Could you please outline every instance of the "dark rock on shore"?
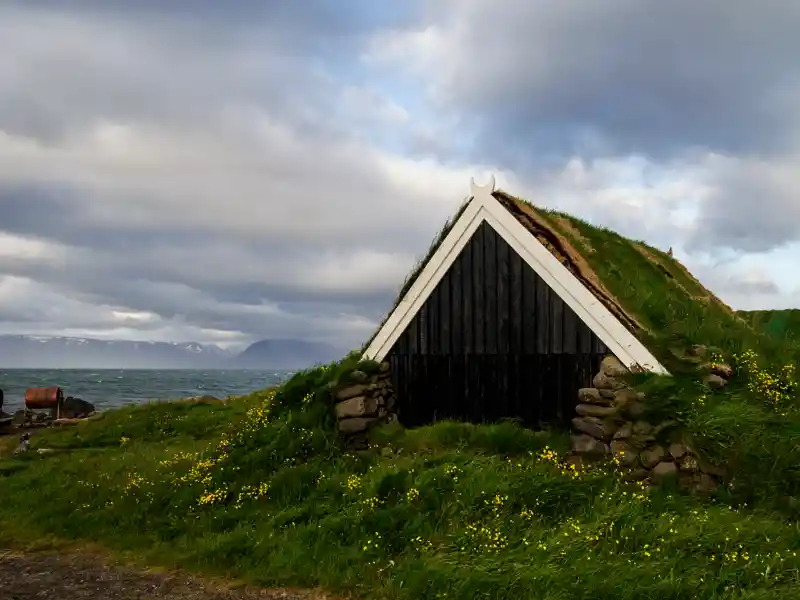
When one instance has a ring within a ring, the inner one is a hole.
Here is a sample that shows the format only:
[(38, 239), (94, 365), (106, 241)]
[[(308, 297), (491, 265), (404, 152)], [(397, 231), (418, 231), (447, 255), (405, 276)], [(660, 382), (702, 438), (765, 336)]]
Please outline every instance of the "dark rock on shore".
[(69, 396), (65, 398), (59, 415), (63, 418), (84, 418), (89, 416), (96, 411), (94, 405), (79, 398)]

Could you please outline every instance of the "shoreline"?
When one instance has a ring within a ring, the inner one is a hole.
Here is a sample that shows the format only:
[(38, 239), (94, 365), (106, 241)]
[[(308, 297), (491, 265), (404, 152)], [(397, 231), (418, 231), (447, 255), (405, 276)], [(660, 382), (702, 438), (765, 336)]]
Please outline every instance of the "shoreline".
[(47, 410), (31, 410), (32, 419), (23, 422), (21, 414), (25, 408), (20, 408), (11, 413), (0, 410), (0, 437), (6, 437), (16, 434), (21, 435), (26, 432), (51, 429), (73, 425), (87, 421), (100, 414), (112, 410), (118, 410), (130, 406), (138, 406), (156, 403), (179, 403), (192, 402), (210, 404), (227, 404), (232, 397), (220, 398), (209, 394), (192, 396), (168, 400), (149, 400), (142, 402), (118, 406), (95, 408), (89, 413), (84, 416), (54, 419)]

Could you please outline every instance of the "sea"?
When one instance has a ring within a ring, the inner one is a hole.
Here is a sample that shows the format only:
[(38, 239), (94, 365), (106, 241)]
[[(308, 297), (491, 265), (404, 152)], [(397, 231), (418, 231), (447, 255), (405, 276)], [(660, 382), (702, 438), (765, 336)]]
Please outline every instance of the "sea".
[(293, 371), (267, 370), (198, 370), (68, 369), (47, 370), (31, 369), (0, 370), (0, 388), (4, 393), (3, 412), (10, 413), (23, 408), (25, 391), (33, 387), (61, 387), (65, 396), (74, 396), (92, 403), (98, 411), (152, 401), (169, 400), (202, 395), (210, 395), (223, 399), (230, 395), (242, 395), (281, 383), (291, 377)]

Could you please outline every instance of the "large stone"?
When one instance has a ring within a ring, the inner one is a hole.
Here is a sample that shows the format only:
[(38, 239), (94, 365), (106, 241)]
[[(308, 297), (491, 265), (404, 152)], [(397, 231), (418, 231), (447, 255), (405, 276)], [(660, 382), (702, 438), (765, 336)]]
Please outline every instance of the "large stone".
[(632, 467), (637, 463), (638, 454), (635, 449), (634, 449), (624, 441), (620, 440), (613, 440), (610, 444), (610, 450), (622, 467)]
[(581, 404), (595, 404), (605, 406), (610, 406), (611, 403), (609, 399), (602, 396), (600, 391), (595, 388), (582, 388), (578, 390), (578, 399)]
[(643, 452), (639, 455), (639, 459), (643, 467), (650, 469), (654, 467), (668, 456), (665, 450), (662, 446), (658, 445)]
[(703, 379), (703, 383), (707, 386), (712, 389), (720, 389), (724, 388), (727, 383), (726, 379), (718, 375), (714, 374), (710, 374)]
[(693, 484), (693, 489), (700, 494), (707, 495), (713, 494), (717, 491), (718, 485), (716, 480), (712, 476), (705, 473), (701, 473), (695, 477)]
[(21, 426), (26, 423), (29, 419), (29, 415), (25, 411), (24, 409), (20, 409), (15, 412), (12, 416), (12, 425)]
[(631, 437), (633, 433), (632, 431), (633, 427), (631, 422), (627, 422), (622, 424), (618, 430), (614, 433), (613, 439), (617, 440), (620, 439), (626, 439)]
[(602, 372), (599, 372), (593, 379), (592, 386), (600, 390), (602, 389), (615, 390), (625, 387), (625, 384), (609, 376)]
[(627, 387), (621, 389), (614, 391), (613, 400), (614, 405), (622, 408), (633, 402), (640, 401), (640, 395), (634, 389)]
[(648, 448), (652, 444), (656, 442), (656, 438), (654, 436), (646, 434), (633, 434), (629, 439), (629, 443), (633, 446), (641, 450)]
[(611, 389), (601, 389), (599, 390), (598, 390), (602, 398), (613, 400), (615, 394), (615, 390)]
[(571, 447), (573, 452), (582, 455), (594, 455), (598, 456), (608, 454), (608, 446), (603, 442), (587, 434), (571, 435)]
[(652, 435), (658, 437), (664, 432), (676, 427), (680, 424), (676, 421), (672, 420), (665, 420), (660, 423), (653, 428)]
[(616, 357), (612, 355), (608, 355), (602, 359), (600, 367), (600, 372), (611, 378), (625, 376), (630, 370)]
[(336, 397), (339, 401), (363, 395), (367, 390), (367, 386), (362, 384), (357, 384), (341, 389), (336, 395)]
[(725, 469), (714, 465), (701, 457), (700, 455), (696, 457), (700, 471), (711, 475), (720, 478), (725, 476)]
[[(95, 408), (93, 404), (78, 398), (69, 396), (64, 399), (60, 412), (61, 418), (84, 418), (89, 416), (95, 412)], [(220, 403), (222, 401), (212, 396), (203, 396), (198, 399), (199, 402), (208, 403)]]
[(356, 417), (374, 416), (378, 411), (378, 401), (374, 398), (368, 398), (364, 396), (358, 396), (338, 403), (335, 407), (335, 411), (337, 418), (342, 419)]
[(572, 419), (572, 424), (575, 429), (579, 431), (590, 435), (598, 439), (605, 441), (609, 441), (617, 430), (616, 425), (612, 422), (594, 417), (576, 417)]
[(708, 352), (707, 346), (700, 344), (695, 344), (690, 348), (689, 353), (691, 356), (702, 357), (706, 356)]
[(637, 401), (628, 403), (624, 408), (623, 411), (626, 416), (632, 419), (639, 419), (644, 416), (645, 412), (645, 406), (642, 402)]
[(633, 435), (652, 435), (653, 431), (653, 426), (648, 423), (648, 422), (641, 420), (634, 422), (632, 430)]
[(623, 475), (623, 481), (641, 481), (645, 479), (649, 476), (649, 470), (642, 468), (634, 468), (629, 471)]
[(677, 466), (672, 462), (660, 462), (652, 469), (651, 473), (654, 479), (658, 481), (662, 481), (670, 477), (675, 477), (677, 474)]
[(687, 453), (687, 449), (683, 444), (679, 443), (674, 443), (669, 446), (668, 451), (672, 458), (676, 460), (682, 459)]
[(363, 383), (367, 381), (370, 377), (364, 371), (358, 370), (354, 370), (350, 375), (349, 379), (354, 382), (359, 383)]
[(711, 365), (711, 374), (719, 376), (726, 380), (728, 380), (732, 377), (733, 373), (733, 368), (729, 365), (725, 363), (719, 363)]
[(574, 408), (579, 416), (604, 418), (614, 416), (619, 410), (615, 407), (611, 407), (594, 404), (579, 404)]
[(378, 422), (379, 418), (371, 418), (362, 417), (358, 418), (343, 419), (338, 421), (338, 428), (340, 432), (347, 434), (353, 434), (363, 432), (369, 429), (374, 424)]

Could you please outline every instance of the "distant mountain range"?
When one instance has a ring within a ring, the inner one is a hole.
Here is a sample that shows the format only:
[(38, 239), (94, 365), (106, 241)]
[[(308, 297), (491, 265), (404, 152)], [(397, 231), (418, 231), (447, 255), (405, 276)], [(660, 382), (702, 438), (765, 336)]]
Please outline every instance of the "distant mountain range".
[(332, 346), (326, 344), (289, 339), (258, 341), (241, 352), (225, 349), (212, 344), (124, 341), (52, 336), (14, 335), (0, 335), (0, 368), (69, 368), (194, 369), (295, 369), (304, 368), (320, 362), (329, 362), (344, 355), (346, 351), (338, 351)]
[(309, 366), (316, 363), (328, 363), (343, 357), (347, 352), (327, 344), (288, 339), (278, 339), (276, 340), (264, 340), (255, 342), (231, 360), (231, 364), (239, 368), (258, 369), (268, 365), (270, 368), (287, 369)]

